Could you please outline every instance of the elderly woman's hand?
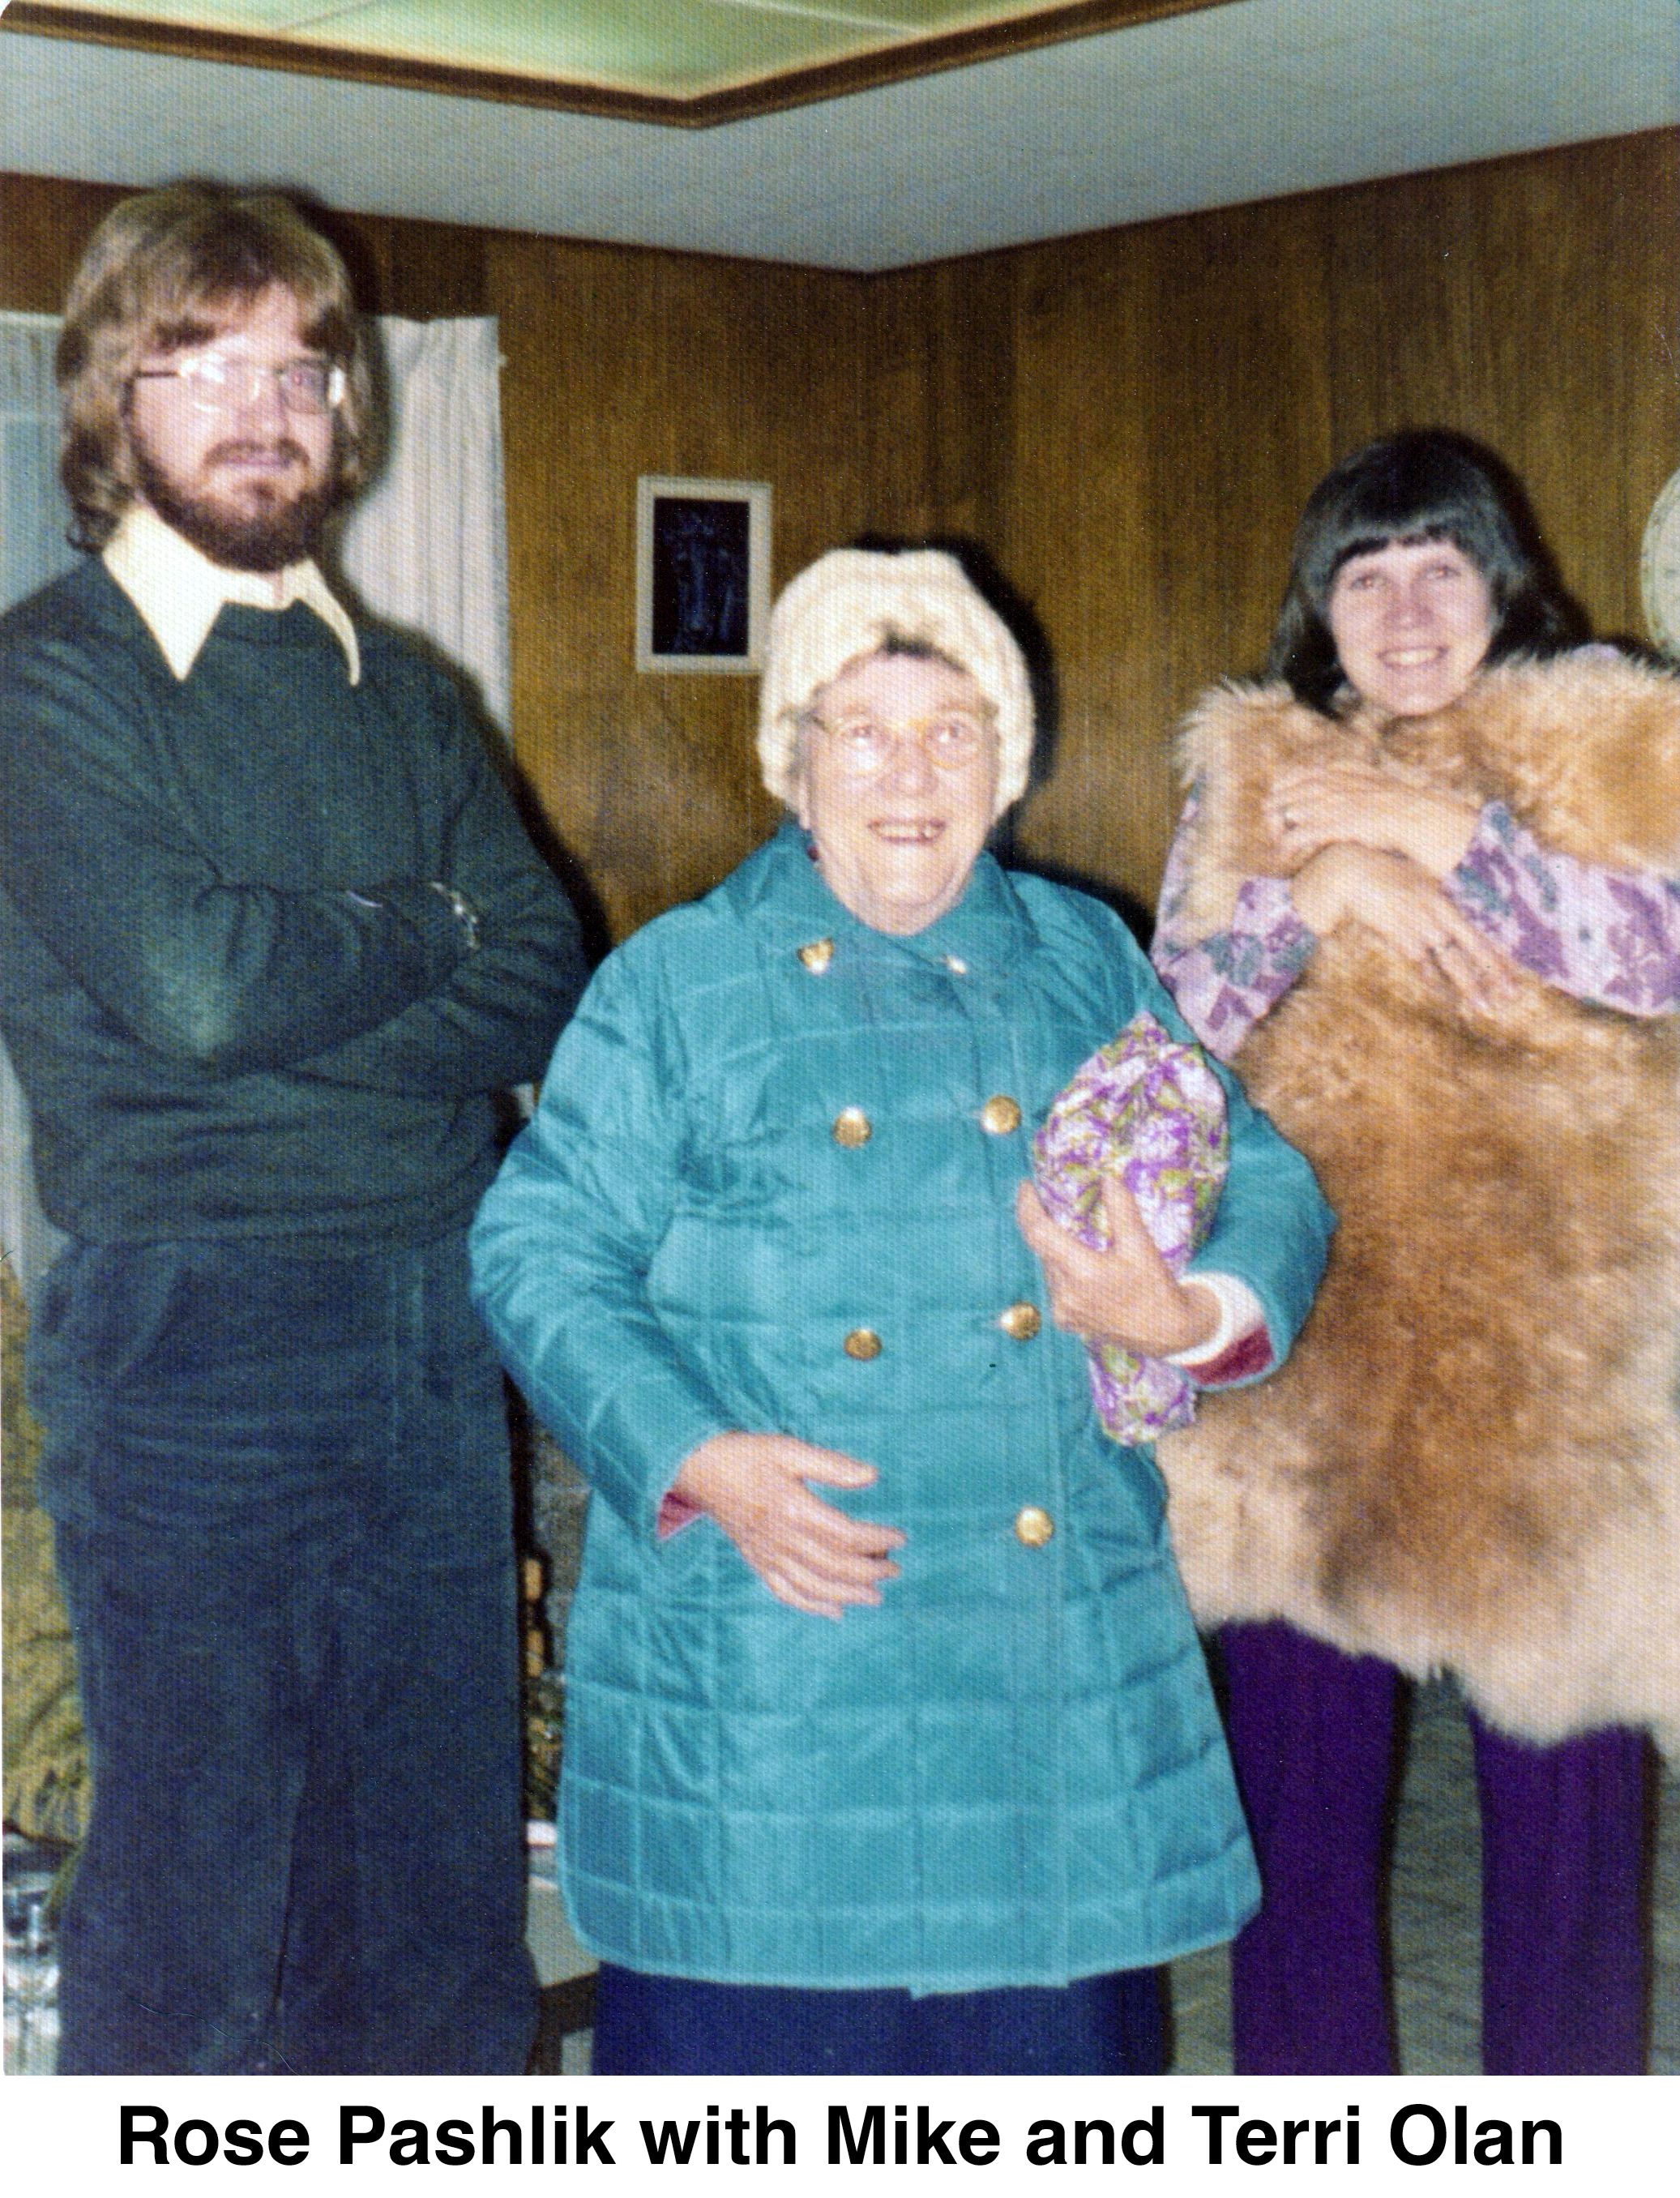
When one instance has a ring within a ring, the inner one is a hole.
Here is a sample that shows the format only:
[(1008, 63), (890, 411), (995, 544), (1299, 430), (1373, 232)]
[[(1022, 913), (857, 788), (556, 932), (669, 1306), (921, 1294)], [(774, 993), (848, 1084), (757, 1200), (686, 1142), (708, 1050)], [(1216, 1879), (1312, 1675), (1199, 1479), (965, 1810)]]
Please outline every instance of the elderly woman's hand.
[(854, 1489), (868, 1486), (878, 1478), (875, 1468), (845, 1454), (819, 1448), (791, 1437), (732, 1432), (711, 1438), (688, 1455), (672, 1484), (674, 1491), (714, 1519), (774, 1596), (796, 1609), (838, 1619), (847, 1605), (881, 1603), (880, 1583), (898, 1575), (890, 1554), (905, 1541), (901, 1530), (854, 1518), (812, 1494), (809, 1482)]
[(1447, 984), (1461, 1007), (1485, 1011), (1510, 998), (1516, 987), (1515, 973), (1507, 957), (1481, 934), (1433, 879), (1405, 857), (1339, 843), (1323, 849), (1291, 881), (1291, 896), (1302, 921), (1319, 937), (1328, 936), (1346, 922), (1357, 922), (1375, 931), (1412, 963), (1433, 971)]
[(1406, 856), (1434, 879), (1445, 879), (1456, 869), (1470, 846), (1480, 812), (1474, 805), (1448, 794), (1406, 785), (1373, 765), (1352, 761), (1295, 767), (1280, 772), (1262, 806), (1266, 824), (1286, 858), (1300, 859), (1334, 843), (1348, 843)]
[(1024, 1181), (1017, 1190), (1016, 1213), (1021, 1233), (1043, 1269), (1055, 1323), (1096, 1343), (1113, 1343), (1144, 1356), (1157, 1357), (1188, 1351), (1212, 1338), (1220, 1325), (1220, 1305), (1212, 1293), (1195, 1283), (1181, 1283), (1175, 1278), (1155, 1246), (1131, 1194), (1115, 1178), (1107, 1178), (1100, 1189), (1110, 1248), (1100, 1252), (1083, 1244), (1050, 1217), (1032, 1183)]

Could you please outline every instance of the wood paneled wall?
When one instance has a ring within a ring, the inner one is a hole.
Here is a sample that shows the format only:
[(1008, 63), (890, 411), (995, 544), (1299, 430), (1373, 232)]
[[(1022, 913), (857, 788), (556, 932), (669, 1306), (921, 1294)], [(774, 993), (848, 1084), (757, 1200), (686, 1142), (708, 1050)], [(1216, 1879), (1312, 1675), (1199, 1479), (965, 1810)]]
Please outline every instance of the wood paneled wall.
[[(1300, 501), (1329, 462), (1402, 422), (1448, 423), (1492, 443), (1524, 477), (1566, 576), (1602, 630), (1637, 634), (1636, 555), (1644, 512), (1680, 453), (1674, 240), (1680, 215), (1680, 133), (1667, 131), (1211, 213), (869, 278), (359, 217), (332, 224), (363, 270), (376, 309), (412, 315), (492, 312), (501, 323), (514, 612), (515, 747), (534, 790), (616, 936), (716, 880), (762, 835), (771, 817), (750, 756), (754, 682), (734, 677), (637, 676), (631, 644), (635, 479), (645, 472), (764, 479), (773, 483), (776, 582), (857, 533), (964, 538), (983, 547), (1022, 601), (1053, 674), (1056, 726), (1049, 776), (1021, 811), (1015, 843), (1024, 858), (1148, 904), (1175, 810), (1169, 728), (1202, 684), (1262, 657)], [(14, 177), (0, 180), (0, 305), (53, 311), (91, 225), (117, 193)]]
[(992, 331), (972, 378), (933, 429), (969, 453), (942, 475), (982, 484), (985, 538), (1041, 616), (1056, 666), (1061, 718), (1053, 775), (1024, 810), (1017, 844), (1026, 859), (1080, 872), (1146, 900), (1154, 893), (1175, 800), (1162, 736), (1204, 683), (1262, 660), (1302, 500), (1331, 462), (1403, 423), (1450, 425), (1492, 445), (1521, 475), (1567, 581), (1602, 632), (1641, 636), (1636, 583), (1640, 533), (1654, 494), (1680, 459), (1680, 310), (1677, 310), (1676, 241), (1680, 236), (1680, 134), (1669, 131), (1255, 205), (1024, 250), (892, 280), (920, 288), (928, 317), (961, 348), (956, 311)]

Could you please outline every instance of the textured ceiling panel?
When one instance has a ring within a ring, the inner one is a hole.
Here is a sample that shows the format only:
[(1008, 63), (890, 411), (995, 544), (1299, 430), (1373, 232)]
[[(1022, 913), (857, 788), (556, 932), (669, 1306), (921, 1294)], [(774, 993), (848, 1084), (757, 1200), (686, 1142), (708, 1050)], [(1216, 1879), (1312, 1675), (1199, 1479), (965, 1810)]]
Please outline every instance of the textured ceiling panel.
[[(749, 97), (754, 112), (840, 90), (846, 73), (871, 82), (948, 66), (958, 60), (1173, 13), (1229, 4), (1229, 0), (57, 0), (38, 6), (19, 0), (14, 20), (25, 30), (131, 41), (160, 50), (383, 80), (445, 82), (451, 90), (560, 105), (614, 97), (628, 112), (644, 102), (647, 119), (723, 120)], [(700, 110), (721, 99), (733, 103), (717, 113)], [(666, 102), (691, 111), (660, 116)]]
[(0, 168), (130, 187), (193, 173), (299, 188), (347, 210), (867, 271), (1680, 122), (1680, 7), (1667, 0), (1235, 0), (1234, 3), (700, 131), (26, 36), (11, 37), (0, 16)]

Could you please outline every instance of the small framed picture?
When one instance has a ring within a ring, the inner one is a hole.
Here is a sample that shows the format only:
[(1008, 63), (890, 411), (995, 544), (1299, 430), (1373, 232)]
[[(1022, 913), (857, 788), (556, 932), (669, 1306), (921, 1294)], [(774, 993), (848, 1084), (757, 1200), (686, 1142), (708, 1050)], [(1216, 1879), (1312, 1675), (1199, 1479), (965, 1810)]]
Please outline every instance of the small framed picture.
[(636, 662), (640, 672), (753, 673), (761, 669), (770, 598), (770, 487), (767, 483), (642, 476), (637, 483)]

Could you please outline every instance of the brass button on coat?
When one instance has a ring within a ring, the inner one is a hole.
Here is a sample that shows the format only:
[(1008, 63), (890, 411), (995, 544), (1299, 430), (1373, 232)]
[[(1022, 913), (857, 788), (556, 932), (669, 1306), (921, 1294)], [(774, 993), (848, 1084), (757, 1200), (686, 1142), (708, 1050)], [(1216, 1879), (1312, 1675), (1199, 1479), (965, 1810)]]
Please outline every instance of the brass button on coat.
[(826, 937), (800, 946), (798, 950), (799, 958), (807, 971), (813, 974), (823, 974), (830, 965), (834, 951), (834, 943), (832, 938)]
[(980, 1111), (981, 1125), (990, 1135), (999, 1136), (1011, 1134), (1020, 1127), (1022, 1118), (1020, 1107), (1014, 1098), (1006, 1095), (995, 1095), (987, 1100)]
[(881, 1339), (875, 1331), (866, 1328), (859, 1328), (848, 1333), (844, 1339), (843, 1348), (846, 1355), (857, 1361), (869, 1361), (879, 1356), (882, 1349)]
[(831, 1129), (834, 1141), (843, 1148), (855, 1148), (867, 1143), (872, 1135), (872, 1123), (863, 1109), (854, 1106), (845, 1108), (836, 1118)]
[(1017, 1513), (1013, 1529), (1018, 1539), (1029, 1549), (1041, 1547), (1051, 1538), (1055, 1532), (1054, 1521), (1045, 1510), (1037, 1505), (1026, 1505)]
[(945, 966), (951, 974), (960, 976), (968, 974), (968, 963), (957, 955), (947, 953), (945, 957)]
[(1007, 1308), (1000, 1317), (997, 1324), (1009, 1336), (1018, 1340), (1030, 1340), (1039, 1334), (1042, 1324), (1041, 1317), (1038, 1308), (1029, 1301), (1018, 1301)]

